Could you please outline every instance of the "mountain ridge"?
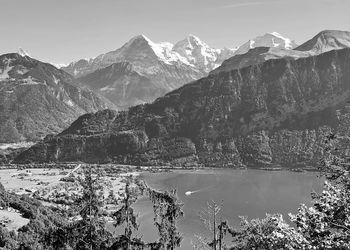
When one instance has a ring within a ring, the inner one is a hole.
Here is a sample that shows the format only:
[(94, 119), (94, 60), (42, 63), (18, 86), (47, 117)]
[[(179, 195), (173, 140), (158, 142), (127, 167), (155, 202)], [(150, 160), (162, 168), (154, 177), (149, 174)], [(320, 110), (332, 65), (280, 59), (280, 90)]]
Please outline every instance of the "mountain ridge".
[(295, 50), (304, 51), (308, 51), (314, 54), (318, 54), (326, 52), (330, 50), (337, 49), (341, 49), (350, 47), (350, 32), (346, 31), (334, 30), (323, 30), (311, 39), (307, 41), (301, 45), (295, 48)]
[(242, 45), (235, 51), (234, 55), (238, 55), (247, 53), (250, 50), (259, 47), (263, 47), (280, 48), (289, 50), (293, 49), (298, 46), (297, 45), (294, 41), (288, 38), (286, 38), (277, 32), (270, 32), (272, 33), (267, 33), (263, 35), (255, 37), (256, 38), (251, 39)]
[[(213, 49), (203, 42), (197, 37), (190, 34), (188, 37), (174, 44), (167, 42), (156, 43), (144, 35), (139, 35), (135, 36), (118, 49), (97, 56), (88, 60), (82, 59), (72, 63), (66, 67), (61, 68), (76, 77), (80, 77), (92, 72), (98, 68), (109, 66), (109, 64), (116, 63), (122, 61), (128, 61), (131, 63), (138, 60), (128, 57), (128, 49), (136, 44), (145, 43), (147, 49), (151, 48), (152, 52), (163, 62), (170, 65), (175, 64), (182, 63), (188, 66), (194, 67), (196, 64), (192, 64), (193, 58), (189, 58), (186, 52), (191, 49), (197, 49), (193, 47), (200, 47), (200, 50), (206, 51), (210, 51), (208, 60), (206, 57), (207, 55), (199, 54), (205, 58), (201, 62), (198, 68), (200, 70), (207, 73), (212, 69), (205, 69), (205, 61), (210, 60), (210, 63), (214, 64), (219, 59), (221, 51), (225, 51), (227, 54), (231, 53), (232, 55), (235, 49)], [(78, 72), (74, 67), (76, 63), (84, 64), (82, 63), (91, 65), (92, 69), (83, 69), (84, 72)], [(127, 55), (122, 55), (122, 59), (118, 59), (122, 53)], [(106, 57), (110, 57), (110, 60), (105, 61)], [(216, 63), (220, 65), (220, 61)], [(97, 65), (101, 63), (102, 61), (102, 65)]]
[(350, 47), (350, 32), (333, 30), (325, 30), (320, 32), (315, 36), (301, 45), (293, 49), (291, 46), (287, 49), (283, 47), (256, 47), (249, 49), (246, 53), (240, 54), (236, 54), (222, 63), (223, 64), (209, 73), (214, 74), (224, 71), (229, 71), (233, 69), (241, 68), (262, 63), (266, 61), (284, 58), (290, 60), (296, 60), (300, 58), (308, 57), (320, 54), (332, 50), (336, 50)]

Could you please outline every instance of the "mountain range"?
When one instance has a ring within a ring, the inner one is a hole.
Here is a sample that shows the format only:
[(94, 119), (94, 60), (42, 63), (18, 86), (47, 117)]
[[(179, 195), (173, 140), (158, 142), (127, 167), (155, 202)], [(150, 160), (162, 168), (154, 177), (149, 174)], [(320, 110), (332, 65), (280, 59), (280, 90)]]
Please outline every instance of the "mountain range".
[[(60, 134), (48, 137), (19, 155), (15, 161), (20, 163), (33, 161), (40, 162), (84, 161), (89, 162), (111, 162), (146, 165), (169, 164), (184, 166), (202, 164), (208, 166), (237, 166), (241, 164), (255, 166), (269, 166), (277, 164), (290, 165), (315, 165), (323, 154), (325, 136), (332, 132), (343, 134), (349, 134), (350, 112), (348, 104), (350, 97), (350, 63), (349, 32), (333, 31), (323, 31), (305, 43), (296, 47), (290, 42), (283, 43), (274, 41), (272, 48), (261, 47), (253, 48), (244, 54), (237, 53), (206, 77), (191, 82), (157, 99), (153, 103), (135, 106), (126, 111), (117, 112), (106, 110), (81, 116)], [(134, 69), (130, 65), (122, 64), (126, 71)], [(275, 44), (283, 44), (279, 49)], [(265, 56), (269, 53), (276, 56)]]
[[(180, 87), (186, 83), (207, 76), (210, 71), (220, 65), (224, 60), (233, 56), (236, 51), (242, 51), (247, 45), (234, 49), (213, 49), (196, 37), (192, 35), (174, 44), (168, 43), (155, 43), (142, 35), (133, 38), (119, 49), (100, 55), (93, 59), (87, 60), (80, 60), (59, 70), (51, 64), (44, 63), (31, 57), (28, 53), (21, 49), (16, 53), (1, 56), (0, 73), (1, 114), (2, 119), (0, 123), (1, 142), (14, 142), (26, 140), (35, 141), (42, 138), (48, 134), (57, 133), (68, 127), (71, 122), (86, 112), (93, 112), (108, 107), (119, 110), (126, 109), (132, 105), (151, 102), (168, 92)], [(288, 48), (289, 39), (282, 39), (269, 34), (257, 38), (255, 44), (261, 44), (266, 46), (278, 43), (278, 47)], [(83, 100), (79, 100), (80, 96), (79, 92), (83, 93)]]
[[(155, 43), (142, 34), (133, 38), (117, 50), (100, 55), (95, 58), (88, 60), (83, 59), (70, 64), (62, 69), (76, 77), (82, 82), (97, 92), (105, 96), (112, 102), (122, 109), (125, 109), (131, 106), (152, 101), (168, 92), (177, 88), (187, 83), (198, 79), (205, 76), (214, 68), (218, 66), (226, 59), (233, 55), (235, 49), (213, 49), (199, 39), (195, 36), (191, 35), (185, 39), (174, 44), (166, 42), (160, 43)], [(127, 68), (126, 63), (130, 65)]]
[[(72, 63), (62, 69), (75, 76), (82, 82), (94, 90), (107, 98), (121, 109), (125, 109), (134, 105), (150, 102), (170, 91), (182, 86), (187, 83), (198, 79), (207, 76), (209, 72), (221, 65), (223, 61), (238, 53), (242, 53), (247, 51), (255, 46), (272, 46), (276, 48), (293, 49), (296, 45), (294, 42), (275, 32), (263, 35), (249, 41), (238, 48), (228, 49), (215, 49), (210, 47), (194, 35), (190, 35), (186, 38), (174, 44), (167, 42), (159, 43), (155, 43), (145, 36), (141, 35), (134, 37), (119, 49), (100, 55), (95, 58), (87, 60), (83, 59)], [(129, 63), (128, 70), (125, 71), (125, 63)]]
[[(282, 39), (278, 44), (275, 39), (269, 39), (264, 43), (262, 43), (262, 37), (258, 37), (257, 42), (251, 40), (236, 51), (234, 56), (224, 61), (221, 66), (210, 72), (210, 74), (215, 74), (224, 71), (228, 71), (262, 63), (269, 60), (283, 58), (293, 60), (320, 54), (332, 50), (337, 50), (350, 47), (350, 32), (326, 30), (319, 33), (314, 37), (298, 47), (291, 39)], [(248, 51), (245, 50), (249, 44), (253, 44)], [(266, 46), (270, 40), (274, 42), (270, 46)], [(281, 37), (278, 33), (274, 32), (275, 36)], [(247, 51), (241, 55), (240, 51)], [(262, 46), (254, 46), (259, 44)], [(270, 37), (268, 33), (267, 37)]]

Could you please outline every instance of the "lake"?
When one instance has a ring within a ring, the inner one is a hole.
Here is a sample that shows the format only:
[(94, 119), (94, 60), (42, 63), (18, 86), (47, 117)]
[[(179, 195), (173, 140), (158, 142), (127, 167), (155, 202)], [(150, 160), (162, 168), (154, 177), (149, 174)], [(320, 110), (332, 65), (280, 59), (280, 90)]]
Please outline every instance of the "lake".
[[(239, 216), (247, 216), (251, 219), (257, 217), (261, 218), (265, 217), (266, 213), (282, 213), (287, 220), (289, 212), (296, 213), (300, 203), (311, 204), (311, 198), (310, 193), (314, 191), (319, 193), (322, 189), (324, 180), (318, 177), (318, 173), (306, 172), (272, 171), (255, 170), (251, 169), (245, 170), (217, 169), (213, 170), (185, 171), (178, 171), (167, 173), (145, 173), (140, 176), (152, 187), (161, 190), (166, 190), (177, 189), (179, 199), (184, 203), (184, 207), (185, 216), (179, 221), (178, 226), (184, 238), (180, 249), (192, 249), (191, 244), (191, 240), (195, 234), (199, 234), (206, 235), (207, 232), (204, 227), (198, 216), (199, 211), (206, 206), (207, 201), (213, 200), (219, 203), (223, 202), (222, 218), (228, 220), (231, 226), (238, 226), (240, 221)], [(145, 241), (153, 241), (157, 236), (157, 232), (153, 222), (153, 211), (150, 201), (145, 198), (142, 198), (134, 204), (135, 209), (139, 215), (140, 231)], [(194, 192), (190, 195), (184, 194), (189, 191)]]

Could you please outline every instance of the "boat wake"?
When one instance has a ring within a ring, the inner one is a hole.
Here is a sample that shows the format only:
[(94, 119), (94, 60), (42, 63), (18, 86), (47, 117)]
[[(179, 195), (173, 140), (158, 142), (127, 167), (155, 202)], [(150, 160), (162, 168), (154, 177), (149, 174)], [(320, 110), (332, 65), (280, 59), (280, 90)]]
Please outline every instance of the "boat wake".
[(197, 190), (195, 191), (189, 191), (185, 192), (185, 195), (188, 196), (193, 195), (191, 194), (196, 193), (202, 190)]
[(192, 194), (200, 192), (210, 188), (211, 187), (213, 186), (209, 186), (209, 187), (204, 188), (192, 191), (189, 191), (185, 192), (185, 195), (188, 196), (192, 195)]

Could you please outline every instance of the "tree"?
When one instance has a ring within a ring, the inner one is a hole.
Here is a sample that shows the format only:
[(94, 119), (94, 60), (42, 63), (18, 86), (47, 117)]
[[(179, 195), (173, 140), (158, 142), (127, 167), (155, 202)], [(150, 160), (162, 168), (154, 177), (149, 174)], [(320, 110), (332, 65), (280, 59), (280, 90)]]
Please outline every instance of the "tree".
[(83, 250), (88, 249), (106, 249), (107, 242), (111, 239), (111, 234), (105, 229), (106, 223), (104, 218), (102, 209), (103, 205), (103, 188), (101, 185), (101, 177), (99, 173), (93, 174), (91, 166), (84, 170), (83, 177), (78, 179), (83, 189), (83, 194), (77, 203), (78, 213), (80, 215), (81, 219), (73, 223), (73, 233), (74, 233), (75, 249)]
[(214, 200), (207, 202), (206, 208), (199, 212), (199, 217), (208, 231), (212, 234), (212, 238), (209, 240), (202, 236), (196, 236), (196, 241), (197, 242), (193, 243), (195, 248), (200, 249), (212, 249), (216, 250), (217, 249), (221, 250), (223, 246), (223, 239), (225, 231), (225, 222), (218, 218), (220, 213), (222, 209), (222, 204), (217, 204)]
[(346, 155), (347, 153), (350, 140), (348, 136), (342, 136), (331, 134), (326, 139), (325, 155), (320, 165), (320, 169), (328, 180), (325, 184), (325, 190), (320, 194), (312, 194), (314, 202), (313, 206), (309, 208), (303, 204), (296, 215), (290, 215), (291, 219), (296, 225), (298, 230), (309, 242), (311, 246), (317, 249), (350, 249), (350, 177), (349, 172), (350, 168), (349, 157)]
[(15, 122), (13, 120), (9, 119), (0, 130), (0, 142), (10, 143), (14, 142), (18, 142), (21, 138), (21, 136), (17, 130)]
[(283, 218), (281, 214), (269, 215), (269, 214), (263, 219), (255, 219), (248, 221), (246, 217), (241, 217), (241, 224), (239, 229), (228, 229), (229, 232), (233, 238), (233, 244), (229, 249), (236, 250), (247, 250), (251, 249), (268, 250), (291, 249), (289, 250), (298, 249), (305, 249), (308, 243), (304, 237), (293, 228), (286, 223)]
[(148, 188), (148, 193), (151, 200), (153, 204), (154, 215), (155, 215), (154, 221), (158, 231), (160, 237), (159, 241), (160, 249), (168, 249), (172, 250), (176, 247), (179, 247), (182, 239), (182, 237), (180, 233), (177, 229), (176, 223), (178, 219), (184, 215), (182, 208), (183, 204), (179, 202), (177, 197), (176, 190), (172, 190), (171, 192), (161, 192)]
[[(174, 190), (170, 192), (163, 192), (157, 191), (147, 186), (144, 182), (137, 178), (132, 178), (130, 175), (127, 179), (124, 196), (121, 203), (122, 207), (112, 215), (115, 221), (114, 225), (118, 227), (125, 224), (124, 234), (118, 237), (116, 241), (110, 249), (150, 249), (154, 250), (167, 249), (174, 249), (179, 246), (182, 238), (176, 227), (176, 222), (179, 217), (183, 216), (182, 203), (178, 202), (176, 191)], [(132, 234), (138, 229), (138, 225), (136, 221), (137, 218), (131, 205), (136, 199), (137, 195), (148, 195), (153, 204), (154, 214), (154, 221), (159, 233), (160, 239), (157, 241), (149, 243), (145, 243), (139, 238), (132, 237)], [(130, 184), (134, 184), (133, 188)]]
[(134, 213), (134, 211), (131, 205), (132, 205), (132, 193), (130, 187), (131, 181), (129, 178), (125, 186), (125, 191), (124, 196), (122, 200), (122, 205), (120, 209), (116, 211), (113, 215), (114, 221), (115, 221), (113, 226), (118, 227), (124, 224), (125, 224), (124, 234), (123, 236), (125, 237), (119, 237), (117, 241), (113, 245), (115, 249), (122, 248), (125, 244), (125, 249), (130, 250), (133, 243), (132, 240), (132, 235), (134, 231), (138, 230), (137, 217)]

